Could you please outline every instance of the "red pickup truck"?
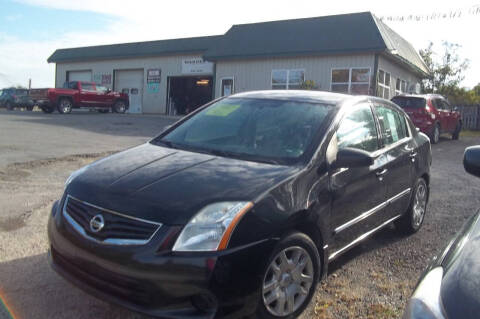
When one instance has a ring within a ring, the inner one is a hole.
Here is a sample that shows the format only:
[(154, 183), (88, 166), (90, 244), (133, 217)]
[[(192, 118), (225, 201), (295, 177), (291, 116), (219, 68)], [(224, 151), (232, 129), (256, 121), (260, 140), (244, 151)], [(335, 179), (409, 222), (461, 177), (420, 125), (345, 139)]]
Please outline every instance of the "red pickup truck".
[(56, 108), (62, 114), (70, 113), (73, 108), (94, 108), (103, 113), (107, 113), (110, 109), (114, 112), (119, 113), (124, 113), (129, 107), (129, 99), (128, 94), (110, 91), (110, 90), (93, 82), (70, 81), (65, 83), (62, 88), (30, 89), (30, 97), (34, 105), (38, 106), (46, 113), (52, 113)]

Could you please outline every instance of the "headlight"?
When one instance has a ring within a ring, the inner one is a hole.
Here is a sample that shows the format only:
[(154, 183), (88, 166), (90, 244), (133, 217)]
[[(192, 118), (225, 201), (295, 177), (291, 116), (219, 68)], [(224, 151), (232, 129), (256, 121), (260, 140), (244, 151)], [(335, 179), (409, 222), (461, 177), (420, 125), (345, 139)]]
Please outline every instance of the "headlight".
[(69, 176), (65, 182), (65, 189), (73, 180), (74, 179), (82, 173), (88, 168), (88, 165), (87, 165), (75, 171)]
[(443, 275), (443, 267), (438, 267), (431, 270), (420, 283), (414, 293), (407, 305), (406, 311), (403, 316), (403, 319), (444, 319), (445, 317), (443, 314), (440, 292)]
[(250, 202), (221, 202), (206, 206), (196, 214), (184, 228), (177, 240), (173, 248), (174, 251), (213, 251), (226, 249), (229, 240), (236, 226), (242, 217), (254, 204)]

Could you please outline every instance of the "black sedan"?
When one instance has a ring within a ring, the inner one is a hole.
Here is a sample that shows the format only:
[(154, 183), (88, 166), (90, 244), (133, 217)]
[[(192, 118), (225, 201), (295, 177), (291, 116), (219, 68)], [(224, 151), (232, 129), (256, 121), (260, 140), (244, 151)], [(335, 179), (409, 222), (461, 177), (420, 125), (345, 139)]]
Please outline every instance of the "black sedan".
[[(480, 212), (470, 218), (460, 231), (441, 253), (435, 257), (422, 276), (403, 316), (404, 319), (476, 319), (480, 317), (480, 281), (479, 277), (480, 269)], [(464, 156), (464, 164), (466, 171), (480, 178), (480, 146), (466, 148)]]
[(329, 262), (393, 221), (401, 232), (412, 233), (419, 230), (424, 220), (429, 192), (431, 154), (428, 136), (418, 132), (406, 114), (392, 102), (372, 97), (356, 97), (331, 93), (299, 91), (261, 91), (238, 94), (212, 102), (179, 121), (150, 142), (103, 159), (73, 173), (67, 181), (64, 195), (53, 207), (48, 226), (51, 265), (61, 275), (92, 294), (140, 312), (165, 318), (201, 318), (254, 316), (258, 318), (294, 318), (304, 310), (314, 294), (318, 281), (326, 275)]

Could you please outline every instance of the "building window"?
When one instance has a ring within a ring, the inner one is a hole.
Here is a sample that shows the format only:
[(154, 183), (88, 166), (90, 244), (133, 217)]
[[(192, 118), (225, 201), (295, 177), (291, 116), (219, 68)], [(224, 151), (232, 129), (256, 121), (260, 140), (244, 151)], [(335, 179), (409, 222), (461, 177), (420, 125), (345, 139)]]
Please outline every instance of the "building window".
[(370, 81), (370, 68), (347, 68), (345, 69), (332, 69), (331, 78), (331, 91), (335, 92), (366, 95), (369, 93)]
[(391, 77), (390, 73), (379, 70), (378, 74), (377, 89), (377, 96), (387, 99), (391, 98), (390, 97), (390, 81)]
[(276, 69), (278, 70), (272, 70), (272, 76), (271, 81), (272, 89), (278, 90), (281, 89), (299, 89), (304, 81), (305, 77), (305, 70), (301, 69), (283, 70)]
[(400, 80), (402, 79), (397, 78), (396, 82), (396, 86), (395, 91), (396, 95), (403, 94), (401, 93), (406, 93), (407, 84), (405, 80)]

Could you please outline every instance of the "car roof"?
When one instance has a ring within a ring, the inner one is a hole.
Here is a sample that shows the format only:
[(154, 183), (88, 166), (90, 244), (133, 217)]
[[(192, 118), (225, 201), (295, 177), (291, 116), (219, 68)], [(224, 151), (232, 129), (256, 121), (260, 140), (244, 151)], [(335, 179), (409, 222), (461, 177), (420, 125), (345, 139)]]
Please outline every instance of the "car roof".
[(393, 97), (393, 98), (398, 97), (406, 97), (423, 98), (440, 98), (444, 99), (446, 98), (439, 94), (434, 94), (431, 93), (427, 94), (400, 94)]
[(262, 91), (252, 91), (234, 94), (234, 95), (229, 96), (233, 98), (244, 98), (267, 99), (290, 100), (303, 102), (332, 104), (339, 106), (343, 104), (347, 101), (361, 101), (370, 98), (370, 96), (354, 96), (346, 94), (319, 91), (299, 90), (264, 90)]

